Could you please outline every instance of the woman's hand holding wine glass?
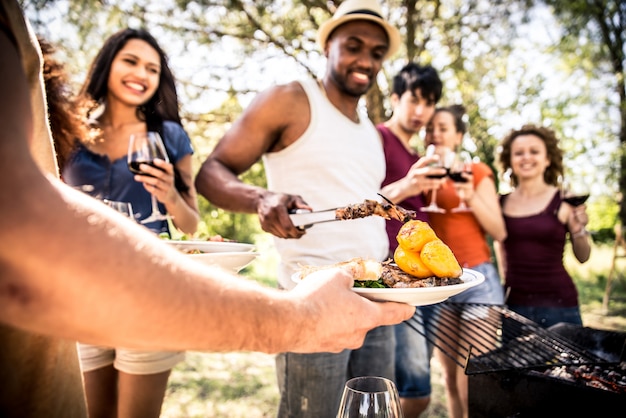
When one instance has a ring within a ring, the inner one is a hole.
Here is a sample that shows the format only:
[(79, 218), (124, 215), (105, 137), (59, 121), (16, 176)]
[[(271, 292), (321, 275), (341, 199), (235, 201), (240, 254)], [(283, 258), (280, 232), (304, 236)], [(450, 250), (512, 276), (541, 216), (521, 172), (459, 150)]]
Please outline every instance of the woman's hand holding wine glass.
[(397, 389), (392, 381), (382, 377), (367, 376), (350, 379), (345, 385), (337, 418), (403, 418)]
[(160, 201), (166, 201), (169, 193), (176, 192), (173, 185), (174, 181), (173, 169), (169, 161), (165, 147), (160, 136), (157, 132), (143, 132), (130, 135), (128, 158), (128, 165), (131, 172), (137, 174), (136, 180), (142, 182), (146, 188), (151, 194), (152, 212), (150, 216), (142, 220), (141, 223), (148, 223), (161, 220), (165, 220), (169, 218), (168, 216), (160, 213), (157, 201), (157, 195)]

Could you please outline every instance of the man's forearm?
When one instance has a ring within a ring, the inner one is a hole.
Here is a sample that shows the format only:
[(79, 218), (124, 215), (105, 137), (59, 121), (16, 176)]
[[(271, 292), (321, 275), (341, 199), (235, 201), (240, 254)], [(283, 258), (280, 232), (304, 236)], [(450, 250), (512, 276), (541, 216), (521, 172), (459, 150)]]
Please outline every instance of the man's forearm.
[(202, 165), (195, 179), (195, 185), (198, 193), (206, 198), (213, 204), (225, 210), (240, 213), (247, 213), (252, 214), (257, 213), (257, 203), (266, 190), (260, 187), (241, 182), (235, 174), (230, 171), (222, 164), (216, 160), (209, 158)]

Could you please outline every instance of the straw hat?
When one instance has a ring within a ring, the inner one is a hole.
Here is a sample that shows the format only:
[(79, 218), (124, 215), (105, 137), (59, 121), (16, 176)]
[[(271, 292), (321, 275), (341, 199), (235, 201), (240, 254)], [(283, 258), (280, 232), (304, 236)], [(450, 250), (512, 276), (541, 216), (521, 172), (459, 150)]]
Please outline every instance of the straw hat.
[(319, 29), (317, 36), (318, 44), (324, 49), (328, 38), (333, 31), (341, 25), (354, 20), (367, 20), (378, 24), (386, 31), (389, 42), (389, 49), (386, 56), (389, 56), (396, 52), (400, 45), (401, 41), (400, 35), (398, 29), (385, 21), (382, 16), (382, 12), (379, 4), (377, 0), (345, 0), (337, 9), (333, 17), (322, 24)]

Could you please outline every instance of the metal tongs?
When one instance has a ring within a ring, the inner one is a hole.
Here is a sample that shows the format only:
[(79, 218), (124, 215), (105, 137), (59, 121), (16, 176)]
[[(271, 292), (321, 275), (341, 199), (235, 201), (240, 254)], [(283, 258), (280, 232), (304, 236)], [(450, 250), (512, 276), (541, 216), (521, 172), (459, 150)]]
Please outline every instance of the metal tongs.
[(385, 200), (381, 203), (367, 200), (363, 203), (318, 211), (312, 211), (300, 209), (290, 212), (289, 215), (295, 227), (304, 228), (308, 228), (315, 224), (334, 221), (363, 218), (374, 215), (380, 216), (386, 219), (395, 219), (404, 223), (416, 218), (415, 211), (408, 210), (396, 205), (383, 195), (379, 193), (377, 194)]

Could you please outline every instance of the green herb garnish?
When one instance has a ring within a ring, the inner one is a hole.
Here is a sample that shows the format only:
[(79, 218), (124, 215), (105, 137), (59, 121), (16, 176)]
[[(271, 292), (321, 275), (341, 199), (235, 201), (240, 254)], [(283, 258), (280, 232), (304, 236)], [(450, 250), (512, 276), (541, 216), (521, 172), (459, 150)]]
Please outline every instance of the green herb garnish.
[(362, 288), (387, 288), (387, 286), (383, 283), (382, 279), (377, 279), (379, 280), (356, 281), (355, 280), (354, 285), (353, 287)]

